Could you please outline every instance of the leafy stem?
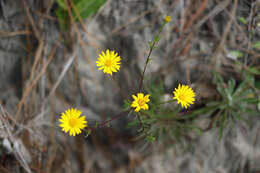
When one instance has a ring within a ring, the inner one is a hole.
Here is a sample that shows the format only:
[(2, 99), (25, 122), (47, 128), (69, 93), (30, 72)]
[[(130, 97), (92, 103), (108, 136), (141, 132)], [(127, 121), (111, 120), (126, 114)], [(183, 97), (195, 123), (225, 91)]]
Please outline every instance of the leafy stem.
[(143, 72), (142, 73), (140, 82), (139, 86), (139, 90), (138, 91), (140, 92), (142, 88), (144, 76), (148, 63), (150, 59), (150, 56), (154, 48), (156, 42), (154, 41), (153, 40), (152, 46), (150, 48), (149, 53), (146, 60)]
[(164, 22), (162, 26), (161, 26), (159, 31), (158, 34), (155, 35), (153, 39), (153, 41), (149, 42), (149, 51), (148, 55), (146, 59), (145, 65), (142, 73), (141, 78), (139, 85), (139, 87), (138, 91), (140, 92), (142, 88), (143, 84), (144, 77), (147, 66), (150, 60), (150, 57), (152, 52), (154, 48), (157, 48), (155, 47), (156, 43), (158, 43), (160, 40), (160, 35), (166, 23)]

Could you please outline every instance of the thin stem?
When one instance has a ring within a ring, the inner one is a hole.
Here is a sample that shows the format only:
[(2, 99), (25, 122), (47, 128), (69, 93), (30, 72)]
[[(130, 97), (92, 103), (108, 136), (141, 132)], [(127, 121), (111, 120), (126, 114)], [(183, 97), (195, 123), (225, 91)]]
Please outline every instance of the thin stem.
[[(112, 121), (117, 119), (123, 115), (125, 115), (125, 113), (129, 110), (122, 112), (115, 116), (111, 119), (105, 121), (97, 126), (98, 127), (93, 128), (89, 127), (88, 130), (92, 131), (96, 129), (101, 128), (105, 126), (111, 122)], [(132, 112), (130, 111), (128, 115)]]
[(142, 131), (147, 135), (148, 135), (145, 130), (144, 124), (143, 123), (140, 117), (140, 114), (138, 113), (136, 114), (138, 118), (138, 120), (140, 123), (142, 127)]
[(152, 52), (152, 51), (154, 48), (156, 42), (154, 41), (149, 51), (149, 53), (146, 60), (143, 72), (142, 71), (141, 80), (139, 86), (139, 90), (138, 90), (140, 93), (143, 83), (144, 76), (149, 60), (150, 60), (150, 56)]
[(156, 34), (153, 40), (152, 46), (150, 46), (150, 49), (147, 57), (146, 60), (143, 72), (142, 73), (140, 82), (139, 87), (138, 93), (139, 92), (140, 92), (142, 88), (143, 84), (144, 77), (146, 69), (150, 59), (151, 54), (155, 46), (155, 45), (159, 40), (154, 39), (156, 38), (158, 39), (166, 23), (164, 22), (165, 23), (161, 26), (159, 31), (157, 35)]

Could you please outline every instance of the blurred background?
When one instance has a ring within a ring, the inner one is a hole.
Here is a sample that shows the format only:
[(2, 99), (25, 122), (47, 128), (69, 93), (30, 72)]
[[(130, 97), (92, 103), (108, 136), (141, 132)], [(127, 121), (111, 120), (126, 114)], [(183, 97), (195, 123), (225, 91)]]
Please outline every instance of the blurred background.
[[(196, 102), (191, 110), (196, 110), (204, 106), (208, 100), (217, 100), (219, 96), (213, 74), (213, 70), (218, 72), (226, 80), (233, 78), (239, 83), (243, 80), (242, 70), (251, 70), (257, 82), (260, 78), (260, 0), (254, 0), (69, 0), (0, 0), (0, 157), (0, 173), (7, 173), (118, 173), (142, 173), (146, 172), (153, 173), (260, 173), (260, 141), (259, 137), (260, 125), (259, 116), (249, 116), (247, 124), (240, 124), (231, 131), (224, 132), (225, 136), (219, 140), (217, 131), (206, 131), (201, 135), (191, 135), (192, 150), (185, 150), (173, 144), (166, 147), (159, 141), (146, 144), (143, 138), (138, 138), (138, 128), (126, 128), (127, 124), (136, 116), (127, 114), (110, 123), (110, 126), (95, 130), (90, 136), (79, 135), (74, 138), (61, 131), (58, 120), (62, 111), (72, 107), (81, 110), (92, 127), (122, 112), (125, 99), (132, 99), (131, 95), (137, 92), (141, 75), (149, 49), (149, 42), (158, 31), (166, 15), (171, 16), (172, 21), (163, 28), (161, 39), (151, 56), (144, 81), (145, 85), (150, 81), (161, 81), (164, 89), (163, 97), (167, 100), (171, 98), (173, 89), (181, 82), (189, 85), (196, 91)], [(122, 57), (122, 65), (120, 71), (111, 77), (96, 69), (96, 61), (99, 53), (107, 49), (114, 50)], [(211, 117), (197, 119), (200, 126), (206, 128)], [(73, 16), (69, 16), (67, 4), (71, 6)], [(238, 61), (242, 66), (237, 67)]]

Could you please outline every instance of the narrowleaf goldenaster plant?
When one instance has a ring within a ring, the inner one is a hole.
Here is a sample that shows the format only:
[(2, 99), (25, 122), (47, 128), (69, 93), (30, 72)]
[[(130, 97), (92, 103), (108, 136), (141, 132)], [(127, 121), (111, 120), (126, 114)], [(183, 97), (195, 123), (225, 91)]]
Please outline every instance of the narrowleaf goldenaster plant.
[(103, 72), (108, 74), (112, 75), (113, 72), (115, 72), (119, 71), (120, 67), (120, 60), (121, 60), (120, 56), (117, 55), (119, 54), (114, 52), (116, 51), (111, 51), (107, 49), (105, 54), (103, 51), (99, 54), (98, 60), (96, 61), (96, 65), (99, 67), (98, 70), (103, 70)]
[(187, 85), (183, 85), (179, 84), (178, 88), (175, 88), (175, 91), (173, 91), (174, 96), (173, 99), (176, 99), (178, 104), (180, 103), (181, 105), (181, 107), (185, 107), (186, 108), (192, 104), (194, 103), (195, 99), (195, 94), (193, 90)]
[(135, 112), (139, 112), (141, 110), (139, 109), (148, 110), (149, 108), (149, 107), (147, 103), (148, 102), (150, 101), (149, 96), (151, 95), (147, 94), (145, 97), (143, 93), (138, 93), (137, 96), (133, 95), (132, 96), (134, 100), (131, 105), (131, 107), (135, 107)]
[(74, 136), (80, 134), (82, 131), (87, 125), (87, 121), (85, 120), (85, 116), (80, 116), (82, 112), (79, 110), (71, 108), (71, 109), (66, 110), (65, 113), (62, 113), (61, 118), (58, 120), (61, 122), (60, 126), (65, 133), (68, 133), (66, 132), (70, 131), (69, 134), (70, 136)]

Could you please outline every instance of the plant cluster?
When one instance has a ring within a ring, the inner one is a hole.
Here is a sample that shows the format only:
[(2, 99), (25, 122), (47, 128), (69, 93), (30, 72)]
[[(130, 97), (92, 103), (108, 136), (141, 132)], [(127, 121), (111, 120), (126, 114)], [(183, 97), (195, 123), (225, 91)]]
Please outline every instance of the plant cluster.
[[(173, 100), (168, 101), (164, 103), (161, 103), (157, 105), (153, 105), (150, 101), (150, 94), (145, 94), (141, 92), (142, 87), (145, 73), (147, 66), (149, 62), (151, 53), (160, 39), (161, 33), (165, 25), (170, 22), (171, 19), (170, 16), (166, 16), (163, 21), (163, 23), (158, 33), (155, 35), (153, 41), (149, 42), (150, 48), (142, 74), (138, 93), (132, 95), (133, 100), (127, 109), (127, 110), (131, 111), (132, 108), (135, 111), (138, 118), (138, 121), (141, 125), (143, 129), (143, 133), (147, 131), (145, 127), (147, 124), (143, 117), (147, 115), (150, 116), (150, 111), (154, 111), (154, 107), (162, 106), (162, 105), (177, 99), (177, 103), (182, 105), (180, 107), (186, 108), (193, 104), (195, 100), (195, 94), (193, 90), (187, 85), (183, 85), (179, 84), (178, 88), (173, 91)], [(87, 122), (85, 120), (84, 116), (80, 117), (81, 113), (79, 110), (71, 108), (73, 109), (69, 109), (63, 113), (59, 121), (61, 122), (60, 126), (65, 133), (69, 132), (70, 136), (74, 136), (81, 133), (87, 126)], [(113, 50), (107, 50), (100, 53), (96, 63), (98, 70), (103, 70), (104, 73), (112, 76), (116, 72), (120, 70), (121, 61), (121, 57)], [(86, 128), (89, 134), (93, 128)], [(149, 105), (147, 104), (152, 104), (151, 110), (149, 110)], [(108, 124), (105, 121), (104, 125)], [(113, 120), (109, 120), (108, 123), (111, 121)]]
[[(161, 38), (161, 33), (165, 25), (171, 21), (170, 16), (166, 16), (163, 21), (158, 33), (154, 35), (153, 40), (149, 42), (149, 51), (140, 79), (138, 92), (132, 94), (132, 100), (126, 100), (124, 106), (124, 112), (100, 124), (97, 124), (93, 127), (88, 126), (84, 116), (80, 116), (82, 112), (76, 109), (69, 109), (63, 113), (60, 119), (60, 126), (65, 133), (69, 133), (70, 136), (74, 136), (84, 132), (88, 136), (93, 130), (104, 127), (114, 120), (129, 112), (134, 112), (137, 117), (128, 124), (128, 128), (139, 127), (140, 136), (151, 142), (156, 140), (170, 144), (177, 143), (184, 144), (185, 139), (190, 139), (189, 133), (194, 132), (199, 135), (204, 131), (211, 129), (218, 129), (220, 138), (222, 137), (224, 129), (230, 125), (242, 121), (247, 121), (246, 117), (241, 115), (252, 114), (257, 115), (254, 105), (260, 106), (259, 91), (254, 76), (256, 74), (260, 74), (260, 72), (252, 67), (245, 69), (245, 79), (241, 82), (237, 83), (235, 79), (231, 78), (227, 83), (217, 72), (214, 72), (216, 87), (219, 97), (204, 104), (198, 103), (199, 107), (196, 110), (184, 111), (194, 103), (196, 94), (190, 86), (183, 84), (179, 84), (173, 91), (172, 99), (166, 101), (163, 100), (164, 90), (162, 83), (156, 84), (150, 82), (145, 92), (143, 86), (146, 69), (149, 63), (151, 54), (156, 47)], [(122, 57), (114, 50), (101, 51), (96, 62), (97, 68), (109, 76), (120, 71)], [(195, 125), (194, 120), (199, 117), (205, 115), (211, 119), (208, 129), (203, 129)], [(236, 67), (241, 69), (243, 65), (237, 61)]]

